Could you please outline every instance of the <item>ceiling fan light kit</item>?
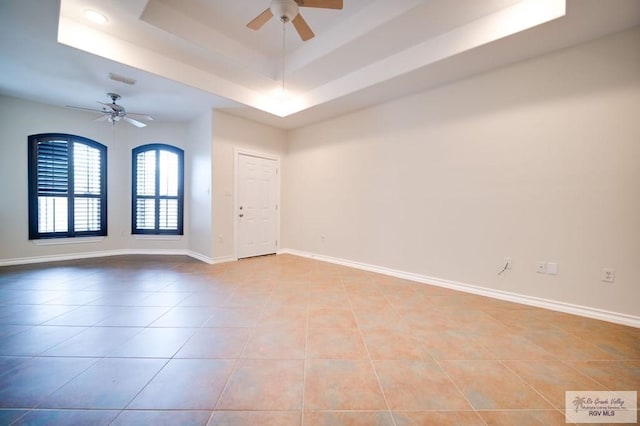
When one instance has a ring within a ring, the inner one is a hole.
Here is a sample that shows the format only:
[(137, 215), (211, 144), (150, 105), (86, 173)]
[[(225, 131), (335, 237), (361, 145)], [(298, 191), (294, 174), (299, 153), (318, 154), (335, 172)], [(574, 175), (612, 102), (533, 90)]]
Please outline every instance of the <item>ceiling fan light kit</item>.
[(277, 17), (281, 21), (286, 23), (294, 19), (299, 13), (299, 9), (298, 5), (295, 1), (291, 0), (273, 0), (270, 8), (272, 15)]
[(307, 41), (315, 36), (310, 27), (299, 12), (299, 7), (308, 7), (328, 9), (337, 9), (339, 10), (343, 8), (343, 0), (272, 0), (271, 5), (255, 18), (247, 24), (247, 27), (254, 30), (258, 30), (275, 15), (282, 23), (292, 22), (296, 30), (303, 41)]

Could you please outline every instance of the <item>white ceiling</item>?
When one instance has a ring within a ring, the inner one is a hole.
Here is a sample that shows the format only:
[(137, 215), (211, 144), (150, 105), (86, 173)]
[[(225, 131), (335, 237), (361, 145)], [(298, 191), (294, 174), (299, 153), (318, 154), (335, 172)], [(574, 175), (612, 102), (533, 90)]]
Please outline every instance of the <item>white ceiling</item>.
[[(317, 36), (303, 43), (289, 24), (285, 28), (285, 98), (275, 92), (281, 87), (283, 25), (275, 17), (258, 32), (245, 28), (246, 23), (269, 6), (271, 0), (1, 0), (0, 13), (0, 93), (53, 104), (93, 108), (111, 92), (119, 92), (128, 111), (148, 113), (161, 120), (184, 122), (214, 107), (281, 128), (294, 128), (429, 88), (635, 26), (640, 25), (640, 0), (563, 0), (344, 0), (344, 10), (301, 8), (301, 12)], [(106, 25), (96, 25), (83, 18), (85, 9), (100, 10), (110, 19)], [(137, 80), (134, 87), (108, 79), (111, 72)]]

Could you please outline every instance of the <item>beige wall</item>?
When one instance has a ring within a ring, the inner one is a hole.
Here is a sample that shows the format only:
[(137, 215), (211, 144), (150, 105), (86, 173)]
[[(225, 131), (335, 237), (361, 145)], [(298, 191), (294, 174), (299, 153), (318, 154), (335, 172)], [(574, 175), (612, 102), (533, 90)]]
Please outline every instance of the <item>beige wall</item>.
[(189, 146), (185, 153), (185, 163), (189, 173), (185, 175), (186, 188), (185, 205), (189, 226), (189, 251), (203, 257), (207, 261), (213, 258), (213, 244), (211, 236), (213, 227), (212, 202), (212, 113), (208, 111), (189, 123)]
[[(635, 30), (559, 52), (450, 85), (291, 132), (283, 182), (283, 247), (484, 287), (640, 316), (640, 107), (640, 29)], [(558, 276), (535, 274), (535, 261), (558, 262)], [(601, 283), (601, 269), (616, 268), (616, 283)], [(496, 276), (506, 256), (513, 257), (513, 269), (501, 277)]]
[[(149, 143), (165, 143), (181, 147), (187, 151), (187, 125), (181, 124), (156, 122), (141, 129), (121, 123), (114, 127), (102, 122), (94, 122), (95, 114), (76, 111), (71, 109), (46, 105), (0, 95), (0, 206), (0, 263), (43, 258), (55, 258), (61, 256), (83, 255), (87, 253), (112, 253), (121, 250), (149, 250), (178, 251), (188, 249), (188, 201), (186, 207), (185, 236), (177, 241), (160, 241), (138, 240), (131, 236), (131, 149), (136, 146)], [(27, 137), (32, 134), (53, 132), (75, 134), (98, 141), (108, 147), (108, 236), (103, 241), (92, 243), (79, 243), (45, 246), (35, 246), (28, 238)]]
[(213, 231), (214, 245), (214, 260), (234, 258), (235, 254), (234, 245), (234, 222), (235, 218), (234, 205), (234, 150), (239, 149), (280, 156), (284, 155), (285, 151), (286, 135), (285, 131), (233, 116), (216, 110), (213, 116), (213, 207), (214, 227)]

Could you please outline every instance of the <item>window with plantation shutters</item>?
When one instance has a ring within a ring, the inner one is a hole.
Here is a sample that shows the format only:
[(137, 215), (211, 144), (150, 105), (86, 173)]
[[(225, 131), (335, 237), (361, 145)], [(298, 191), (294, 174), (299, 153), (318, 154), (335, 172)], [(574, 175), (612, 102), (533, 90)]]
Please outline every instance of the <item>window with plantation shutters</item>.
[(183, 235), (183, 152), (180, 148), (163, 144), (151, 144), (138, 147), (133, 150), (133, 164), (132, 173), (133, 177), (132, 224), (132, 234), (160, 234)]
[(106, 146), (92, 140), (78, 136), (65, 134), (41, 134), (29, 136), (29, 239), (62, 238), (88, 236), (103, 236), (107, 234), (106, 217)]

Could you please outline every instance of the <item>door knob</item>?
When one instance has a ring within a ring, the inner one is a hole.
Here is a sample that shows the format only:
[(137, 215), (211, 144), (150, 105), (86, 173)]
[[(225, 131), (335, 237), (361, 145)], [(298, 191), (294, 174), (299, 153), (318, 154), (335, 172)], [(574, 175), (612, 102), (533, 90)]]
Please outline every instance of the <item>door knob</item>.
[(241, 213), (240, 215), (239, 213), (239, 217), (243, 217), (245, 215)]

